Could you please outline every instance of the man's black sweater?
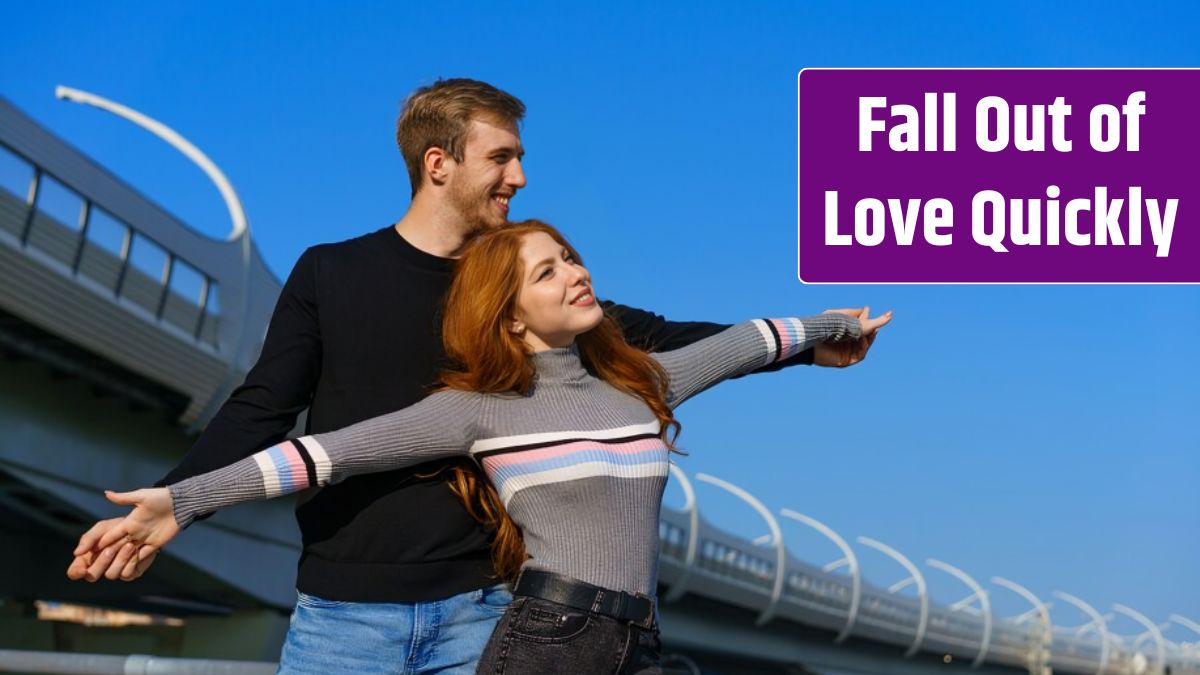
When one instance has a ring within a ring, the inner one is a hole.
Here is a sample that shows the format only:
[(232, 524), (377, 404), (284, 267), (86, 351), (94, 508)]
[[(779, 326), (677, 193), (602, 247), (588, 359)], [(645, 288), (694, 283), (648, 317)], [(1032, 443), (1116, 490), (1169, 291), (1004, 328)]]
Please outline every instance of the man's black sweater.
[[(259, 359), (178, 466), (159, 482), (165, 485), (227, 465), (283, 440), (304, 408), (309, 408), (306, 434), (327, 432), (411, 405), (427, 395), (445, 363), (441, 340), (441, 306), (451, 279), (453, 261), (417, 250), (390, 227), (348, 241), (310, 248), (300, 257), (280, 294)], [(403, 470), (354, 477), (316, 492), (296, 508), (303, 544), (297, 583), (300, 591), (329, 600), (372, 602), (412, 602), (442, 599), (493, 583), (488, 532), (468, 514), (447, 486), (444, 462), (434, 462)], [(648, 312), (610, 304), (606, 310), (620, 322), (630, 343), (652, 350), (673, 350), (724, 329), (719, 324), (670, 322)], [(812, 363), (810, 351), (767, 370), (792, 363)]]

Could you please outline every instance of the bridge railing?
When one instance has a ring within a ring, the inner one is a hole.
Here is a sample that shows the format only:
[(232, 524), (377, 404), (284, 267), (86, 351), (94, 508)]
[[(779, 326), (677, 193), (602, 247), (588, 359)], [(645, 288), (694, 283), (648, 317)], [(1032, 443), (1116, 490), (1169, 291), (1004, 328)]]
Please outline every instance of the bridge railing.
[(0, 263), (0, 309), (65, 339), (130, 371), (185, 396), (189, 402), (179, 421), (196, 429), (211, 416), (256, 357), (280, 285), (262, 261), (246, 229), (226, 241), (217, 241), (193, 230), (0, 98)]
[[(920, 652), (964, 658), (976, 664), (988, 663), (1022, 668), (1038, 674), (1053, 672), (1090, 674), (1154, 675), (1200, 673), (1200, 644), (1163, 641), (1162, 657), (1149, 648), (1154, 643), (1149, 632), (1136, 636), (1117, 636), (1090, 623), (1081, 629), (1053, 625), (1039, 620), (1036, 610), (1018, 618), (992, 617), (988, 593), (963, 572), (931, 558), (928, 568), (952, 572), (976, 591), (962, 601), (947, 606), (931, 602), (925, 587), (924, 573), (898, 553), (873, 540), (859, 538), (859, 542), (894, 555), (911, 573), (909, 577), (886, 588), (861, 579), (854, 553), (836, 533), (808, 517), (785, 509), (781, 512), (814, 524), (845, 549), (846, 557), (820, 568), (784, 550), (782, 570), (774, 547), (783, 548), (781, 531), (777, 542), (769, 535), (753, 542), (717, 528), (703, 517), (691, 480), (675, 466), (671, 473), (680, 484), (688, 501), (682, 510), (663, 507), (660, 523), (660, 581), (666, 588), (660, 602), (671, 603), (690, 593), (760, 612), (759, 623), (786, 620), (831, 631), (831, 640), (839, 642), (851, 636), (904, 647), (906, 658)], [(916, 596), (898, 594), (909, 585), (918, 588)], [(1007, 588), (1017, 585), (1003, 579), (992, 580)], [(1047, 606), (1033, 598), (1043, 610)]]
[[(11, 179), (0, 185), (0, 229), (29, 249), (40, 253), (75, 276), (92, 283), (111, 293), (114, 299), (127, 302), (161, 322), (217, 350), (220, 346), (216, 338), (220, 317), (217, 279), (183, 255), (166, 249), (149, 235), (111, 215), (85, 195), (77, 193), (46, 170), (33, 164), (0, 141), (0, 162), (6, 163), (12, 174), (28, 175), (26, 189), (21, 192)], [(60, 203), (55, 216), (43, 207), (47, 192), (56, 193), (57, 202), (74, 202), (77, 214), (70, 224), (60, 220), (65, 204)]]

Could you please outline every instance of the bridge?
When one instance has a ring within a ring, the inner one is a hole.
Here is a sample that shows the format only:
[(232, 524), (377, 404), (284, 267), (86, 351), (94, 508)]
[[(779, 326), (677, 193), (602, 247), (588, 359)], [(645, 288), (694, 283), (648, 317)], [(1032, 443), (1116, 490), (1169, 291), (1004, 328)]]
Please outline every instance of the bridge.
[[(111, 102), (67, 89), (61, 94), (118, 113), (175, 145), (209, 173), (229, 204), (234, 228), (224, 241), (201, 235), (0, 97), (0, 430), (0, 540), (10, 555), (0, 557), (0, 650), (20, 650), (31, 658), (53, 651), (261, 660), (275, 659), (292, 604), (299, 540), (288, 500), (244, 505), (194, 524), (137, 583), (70, 584), (63, 575), (74, 540), (90, 523), (115, 511), (101, 496), (102, 488), (153, 483), (174, 464), (254, 362), (280, 285), (264, 264), (228, 182), (202, 153), (163, 125)], [(660, 612), (669, 672), (776, 673), (912, 673), (945, 672), (1126, 675), (1200, 673), (1200, 644), (1164, 638), (1164, 630), (1200, 636), (1200, 625), (1181, 615), (1150, 618), (1127, 606), (1097, 609), (1067, 592), (1041, 599), (1014, 581), (993, 576), (984, 585), (959, 568), (934, 558), (916, 563), (882, 542), (862, 536), (850, 541), (804, 512), (768, 508), (744, 488), (705, 474), (690, 476), (672, 466), (672, 478), (686, 498), (681, 510), (664, 507), (661, 522)], [(767, 534), (752, 541), (719, 528), (705, 519), (696, 488), (700, 483), (743, 501), (761, 517)], [(781, 521), (819, 533), (841, 555), (825, 565), (798, 557), (785, 545)], [(122, 628), (43, 620), (76, 605), (122, 609)], [(867, 551), (894, 559), (899, 579), (888, 586), (863, 578), (858, 555)], [(931, 601), (926, 582), (932, 573), (961, 581), (965, 596), (951, 605)], [(994, 593), (1013, 594), (1029, 607), (1022, 615), (1001, 618), (991, 608)], [(1108, 627), (1118, 615), (1142, 627), (1137, 634), (1119, 635)], [(1061, 611), (1085, 621), (1070, 626), (1055, 622)]]

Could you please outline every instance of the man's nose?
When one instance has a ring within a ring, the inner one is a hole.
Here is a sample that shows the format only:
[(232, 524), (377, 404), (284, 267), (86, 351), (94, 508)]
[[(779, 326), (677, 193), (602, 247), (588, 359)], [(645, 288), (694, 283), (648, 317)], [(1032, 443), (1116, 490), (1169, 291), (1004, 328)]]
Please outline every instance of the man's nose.
[(515, 188), (523, 188), (526, 184), (526, 178), (521, 163), (519, 159), (513, 159), (508, 168), (506, 179), (507, 184)]

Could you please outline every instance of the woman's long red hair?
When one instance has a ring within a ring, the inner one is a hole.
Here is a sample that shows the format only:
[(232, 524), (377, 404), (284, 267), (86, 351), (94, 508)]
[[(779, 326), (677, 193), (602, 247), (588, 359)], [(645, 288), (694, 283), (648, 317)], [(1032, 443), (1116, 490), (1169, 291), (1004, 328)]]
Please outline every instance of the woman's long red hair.
[[(583, 261), (559, 231), (547, 224), (533, 219), (487, 231), (471, 242), (458, 262), (447, 299), (443, 323), (443, 343), (453, 365), (442, 372), (441, 384), (446, 388), (487, 393), (528, 394), (534, 383), (536, 374), (524, 341), (509, 329), (516, 314), (523, 273), (520, 250), (525, 236), (536, 233), (547, 234), (568, 250), (576, 261)], [(627, 345), (618, 324), (606, 315), (598, 326), (575, 338), (583, 365), (591, 374), (615, 387), (643, 399), (661, 424), (661, 437), (671, 447), (668, 431), (678, 434), (679, 425), (666, 401), (668, 378), (660, 364), (643, 351)], [(514, 580), (527, 556), (520, 530), (509, 517), (496, 491), (474, 465), (456, 465), (450, 487), (474, 517), (496, 531), (491, 554), (498, 578)]]

